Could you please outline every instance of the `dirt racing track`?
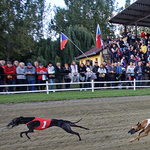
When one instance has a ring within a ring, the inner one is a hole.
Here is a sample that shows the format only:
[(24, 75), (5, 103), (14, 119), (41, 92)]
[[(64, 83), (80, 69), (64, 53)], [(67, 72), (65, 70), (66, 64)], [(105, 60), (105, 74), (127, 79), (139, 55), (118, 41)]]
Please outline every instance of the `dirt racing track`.
[[(146, 150), (150, 150), (150, 135), (132, 143), (129, 143), (129, 140), (136, 137), (137, 133), (131, 136), (127, 133), (130, 128), (139, 121), (140, 122), (145, 119), (150, 118), (150, 96), (133, 96), (131, 97), (122, 97), (86, 99), (68, 100), (64, 101), (42, 102), (27, 103), (5, 104), (0, 104), (0, 149), (3, 150)], [(2, 128), (14, 118), (19, 116), (30, 117), (34, 116), (38, 117), (49, 118), (63, 119), (72, 121), (76, 121), (83, 117), (83, 120), (77, 124), (90, 128), (90, 130), (85, 130), (78, 128), (71, 128), (75, 131), (79, 132), (83, 141), (78, 141), (78, 137), (67, 133), (60, 128), (56, 127), (49, 128), (45, 130), (41, 131), (36, 131), (33, 133), (29, 133), (31, 140), (27, 139), (27, 138), (24, 134), (22, 139), (19, 132), (27, 130), (26, 125), (21, 125), (9, 130), (5, 130)]]

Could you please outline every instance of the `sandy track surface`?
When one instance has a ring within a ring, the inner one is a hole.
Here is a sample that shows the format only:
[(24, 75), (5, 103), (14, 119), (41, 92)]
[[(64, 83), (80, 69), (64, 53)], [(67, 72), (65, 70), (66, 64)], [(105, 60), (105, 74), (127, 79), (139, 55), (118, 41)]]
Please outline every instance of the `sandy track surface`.
[[(150, 150), (150, 135), (132, 143), (129, 143), (129, 140), (136, 137), (137, 133), (131, 136), (127, 133), (130, 128), (139, 121), (140, 122), (145, 119), (150, 118), (150, 96), (131, 96), (133, 97), (102, 98), (88, 99), (72, 100), (64, 101), (42, 102), (23, 103), (9, 104), (0, 104), (0, 144), (0, 149), (3, 150), (142, 150)], [(22, 131), (28, 130), (27, 129), (26, 125), (21, 125), (9, 130), (5, 130), (2, 128), (14, 118), (21, 116), (33, 116), (47, 118), (52, 118), (63, 119), (72, 121), (76, 121), (83, 117), (83, 120), (77, 124), (90, 128), (90, 130), (85, 130), (78, 128), (71, 128), (75, 131), (79, 132), (83, 141), (78, 141), (78, 137), (67, 133), (60, 128), (56, 127), (49, 128), (45, 130), (41, 131), (35, 131), (35, 133), (28, 133), (32, 140), (28, 140), (25, 135), (21, 139), (19, 133)]]

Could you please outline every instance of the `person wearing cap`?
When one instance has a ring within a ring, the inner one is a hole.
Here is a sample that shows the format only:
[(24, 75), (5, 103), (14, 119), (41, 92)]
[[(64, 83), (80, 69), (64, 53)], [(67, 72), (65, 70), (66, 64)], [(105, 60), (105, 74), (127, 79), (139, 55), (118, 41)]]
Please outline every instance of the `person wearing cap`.
[[(12, 75), (15, 74), (16, 74), (16, 68), (14, 65), (13, 66), (11, 61), (8, 61), (6, 66), (4, 68), (4, 72), (6, 75), (6, 83), (10, 85), (12, 85), (16, 84), (16, 75)], [(14, 91), (14, 87), (8, 87), (8, 91), (11, 91), (9, 92)]]
[[(38, 75), (38, 83), (41, 84), (46, 82), (46, 77), (47, 71), (45, 67), (44, 67), (42, 63), (39, 63), (39, 67), (36, 68), (36, 72)], [(41, 86), (39, 86), (39, 90), (44, 90), (45, 86), (43, 85)]]
[[(28, 64), (27, 62), (27, 67), (25, 68), (25, 72), (27, 79), (27, 83), (30, 84), (35, 84), (36, 83), (36, 79), (35, 72), (36, 74), (35, 66), (34, 68), (30, 62)], [(29, 91), (31, 91), (35, 90), (35, 86), (29, 86), (28, 89), (29, 87)]]

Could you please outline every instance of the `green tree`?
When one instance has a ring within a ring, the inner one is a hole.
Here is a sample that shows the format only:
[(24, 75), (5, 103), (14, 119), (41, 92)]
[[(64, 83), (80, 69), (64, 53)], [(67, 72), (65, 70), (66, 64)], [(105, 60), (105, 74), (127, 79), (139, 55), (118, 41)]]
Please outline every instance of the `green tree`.
[(54, 18), (50, 24), (50, 30), (53, 30), (57, 32), (55, 33), (58, 33), (66, 31), (67, 27), (75, 26), (76, 25), (85, 27), (87, 30), (95, 35), (96, 29), (97, 24), (100, 24), (102, 35), (103, 38), (106, 38), (107, 35), (110, 35), (112, 26), (108, 23), (109, 18), (112, 17), (112, 12), (113, 12), (115, 8), (114, 6), (115, 0), (71, 0), (64, 0), (66, 7), (64, 8), (56, 7), (54, 8), (55, 14)]
[(131, 4), (131, 0), (126, 0), (125, 3), (125, 8), (129, 6)]
[(24, 61), (25, 58), (33, 52), (34, 46), (36, 42), (34, 42), (38, 40), (42, 37), (43, 29), (42, 30), (43, 22), (42, 24), (44, 9), (44, 4), (45, 0), (1, 0), (0, 5), (0, 23), (1, 21), (0, 28), (0, 46), (1, 52), (0, 54), (3, 59), (11, 60), (16, 59)]

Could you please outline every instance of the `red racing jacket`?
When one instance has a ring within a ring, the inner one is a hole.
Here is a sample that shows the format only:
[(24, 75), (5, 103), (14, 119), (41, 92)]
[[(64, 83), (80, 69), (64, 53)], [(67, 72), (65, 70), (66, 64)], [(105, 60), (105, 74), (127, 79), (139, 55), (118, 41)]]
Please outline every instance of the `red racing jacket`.
[(37, 121), (41, 122), (40, 123), (40, 125), (36, 128), (34, 129), (37, 130), (43, 130), (49, 127), (51, 123), (51, 119), (38, 118), (36, 116), (33, 120), (25, 124), (27, 125), (32, 122)]

